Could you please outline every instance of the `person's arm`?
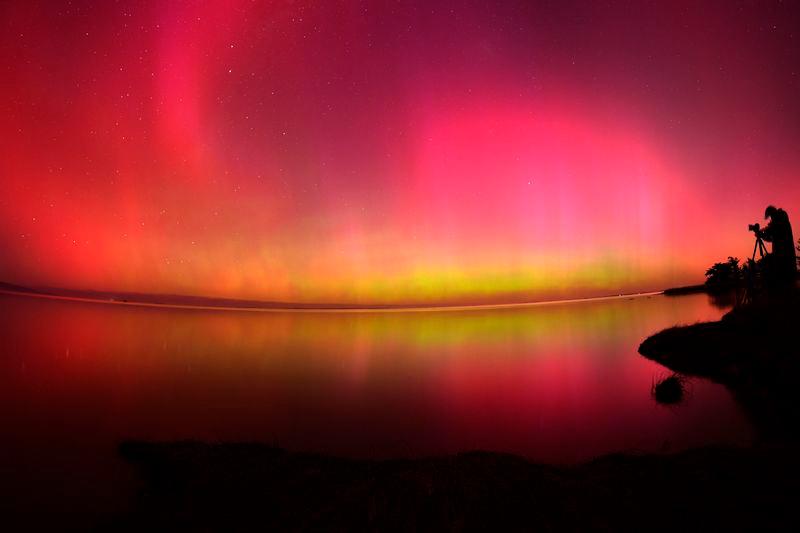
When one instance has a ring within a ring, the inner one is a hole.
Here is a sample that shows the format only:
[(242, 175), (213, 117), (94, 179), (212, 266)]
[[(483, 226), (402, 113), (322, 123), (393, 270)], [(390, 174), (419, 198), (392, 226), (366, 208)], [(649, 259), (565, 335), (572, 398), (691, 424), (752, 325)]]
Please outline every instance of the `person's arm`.
[(760, 237), (765, 241), (769, 242), (773, 242), (774, 232), (774, 228), (773, 223), (771, 220), (768, 225), (760, 231)]

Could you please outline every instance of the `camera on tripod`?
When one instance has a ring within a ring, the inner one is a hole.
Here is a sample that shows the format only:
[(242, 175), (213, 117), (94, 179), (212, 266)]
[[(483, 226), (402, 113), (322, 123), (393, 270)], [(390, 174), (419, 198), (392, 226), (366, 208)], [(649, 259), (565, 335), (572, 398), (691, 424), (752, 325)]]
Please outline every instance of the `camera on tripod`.
[(762, 230), (759, 223), (758, 223), (748, 225), (748, 230), (754, 232), (756, 241), (754, 247), (753, 255), (752, 256), (751, 261), (755, 261), (755, 258), (757, 251), (762, 259), (768, 254), (768, 252), (765, 245), (763, 241), (763, 235)]

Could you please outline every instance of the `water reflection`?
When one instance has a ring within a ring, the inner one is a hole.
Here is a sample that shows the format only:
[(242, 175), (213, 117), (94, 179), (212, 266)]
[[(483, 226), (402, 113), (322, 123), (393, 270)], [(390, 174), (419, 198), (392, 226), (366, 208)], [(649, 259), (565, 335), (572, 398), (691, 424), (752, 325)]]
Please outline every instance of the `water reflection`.
[(708, 297), (710, 304), (720, 309), (727, 310), (734, 306), (737, 300), (737, 290), (728, 290), (730, 291), (725, 291), (709, 294)]
[(651, 398), (652, 379), (662, 369), (636, 354), (638, 343), (647, 335), (669, 325), (718, 318), (722, 312), (703, 295), (666, 298), (662, 296), (503, 310), (422, 313), (332, 314), (227, 312), (146, 308), (2, 297), (0, 311), (5, 349), (0, 368), (0, 391), (19, 442), (68, 441), (78, 443), (115, 442), (122, 438), (165, 439), (260, 440), (290, 448), (359, 456), (419, 455), (479, 448), (517, 453), (543, 461), (570, 462), (613, 451), (674, 449), (715, 442), (747, 442), (751, 429), (725, 388), (702, 381), (695, 382), (691, 399), (677, 409), (661, 409)]

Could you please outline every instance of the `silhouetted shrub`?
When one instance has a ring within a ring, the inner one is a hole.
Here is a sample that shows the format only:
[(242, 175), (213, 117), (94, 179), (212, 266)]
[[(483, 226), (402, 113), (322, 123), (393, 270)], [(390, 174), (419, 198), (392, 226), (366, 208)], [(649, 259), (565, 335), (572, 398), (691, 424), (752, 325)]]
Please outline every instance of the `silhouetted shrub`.
[(651, 390), (652, 397), (659, 403), (664, 404), (676, 404), (681, 402), (684, 398), (686, 387), (686, 378), (676, 373), (653, 383)]
[(716, 263), (709, 268), (705, 274), (707, 279), (705, 283), (706, 287), (709, 291), (723, 291), (732, 289), (740, 285), (742, 280), (742, 270), (739, 264), (739, 259), (734, 257), (728, 257), (728, 261), (723, 263)]

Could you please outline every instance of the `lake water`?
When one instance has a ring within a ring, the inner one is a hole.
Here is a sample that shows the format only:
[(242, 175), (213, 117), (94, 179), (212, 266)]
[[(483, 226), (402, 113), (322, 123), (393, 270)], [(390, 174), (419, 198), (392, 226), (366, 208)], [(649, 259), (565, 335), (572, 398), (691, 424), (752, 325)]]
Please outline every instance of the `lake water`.
[(113, 506), (123, 499), (120, 489), (133, 475), (116, 456), (115, 447), (122, 439), (242, 441), (263, 441), (293, 450), (310, 450), (359, 457), (417, 456), (480, 449), (517, 453), (542, 462), (569, 463), (616, 451), (670, 451), (711, 443), (745, 444), (753, 438), (752, 427), (725, 387), (702, 380), (691, 381), (687, 401), (676, 407), (659, 406), (651, 397), (652, 380), (668, 375), (664, 368), (637, 355), (638, 344), (647, 336), (673, 324), (718, 319), (725, 311), (712, 305), (705, 294), (676, 297), (655, 296), (533, 306), (525, 308), (439, 312), (340, 313), (242, 312), (157, 308), (0, 296), (0, 326), (3, 350), (0, 360), (0, 397), (5, 435), (0, 456), (0, 472), (7, 484), (0, 497), (19, 506)]

